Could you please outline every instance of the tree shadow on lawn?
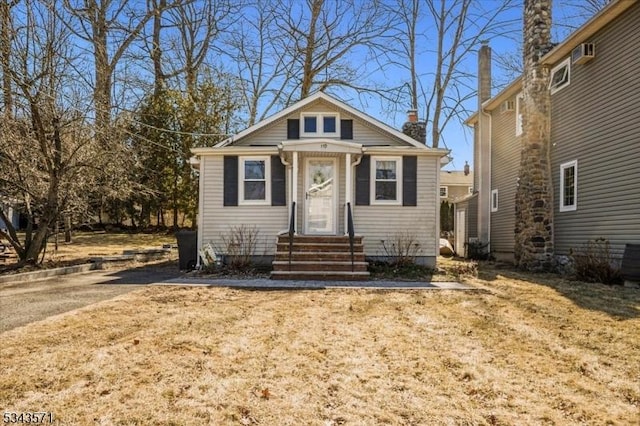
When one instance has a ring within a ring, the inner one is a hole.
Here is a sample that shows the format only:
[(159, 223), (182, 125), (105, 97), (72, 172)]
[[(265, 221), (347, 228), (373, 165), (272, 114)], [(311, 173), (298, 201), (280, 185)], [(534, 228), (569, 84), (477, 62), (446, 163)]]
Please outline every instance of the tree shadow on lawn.
[(168, 260), (163, 262), (144, 265), (138, 267), (116, 271), (106, 275), (115, 279), (99, 283), (102, 284), (131, 285), (142, 285), (156, 283), (183, 276), (183, 272), (179, 271), (177, 260)]
[(597, 283), (589, 283), (567, 279), (557, 274), (545, 273), (530, 273), (518, 271), (509, 265), (490, 262), (480, 262), (479, 267), (478, 278), (490, 282), (496, 280), (499, 275), (507, 279), (523, 281), (535, 285), (541, 285), (551, 288), (581, 308), (605, 313), (615, 319), (622, 320), (640, 318), (640, 290), (616, 285), (609, 285)]

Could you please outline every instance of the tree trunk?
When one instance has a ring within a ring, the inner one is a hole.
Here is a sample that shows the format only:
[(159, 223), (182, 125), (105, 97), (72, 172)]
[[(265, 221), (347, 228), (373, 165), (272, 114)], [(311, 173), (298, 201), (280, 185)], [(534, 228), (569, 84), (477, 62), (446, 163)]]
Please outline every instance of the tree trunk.
[(65, 225), (65, 243), (71, 243), (72, 241), (72, 233), (71, 226), (72, 228), (71, 218), (69, 215), (65, 215), (64, 219)]
[(553, 190), (550, 165), (550, 95), (548, 90), (549, 76), (549, 69), (541, 64), (541, 57), (551, 49), (550, 37), (551, 19), (551, 0), (525, 0), (524, 11), (524, 64), (522, 118), (523, 128), (521, 158), (518, 185), (516, 194), (515, 253), (516, 265), (521, 269), (537, 271), (549, 270), (553, 268), (554, 255), (553, 236)]

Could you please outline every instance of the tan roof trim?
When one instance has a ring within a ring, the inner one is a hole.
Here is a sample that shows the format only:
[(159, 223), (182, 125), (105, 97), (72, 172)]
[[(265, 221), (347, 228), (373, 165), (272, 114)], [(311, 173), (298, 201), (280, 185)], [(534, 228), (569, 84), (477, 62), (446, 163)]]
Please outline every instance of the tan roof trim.
[(194, 156), (220, 155), (231, 155), (235, 154), (240, 155), (263, 155), (278, 154), (278, 146), (226, 146), (228, 147), (213, 148), (209, 147), (201, 148), (192, 148), (191, 151)]
[[(522, 77), (518, 77), (506, 87), (495, 96), (488, 100), (484, 102), (482, 106), (484, 111), (491, 111), (499, 107), (501, 103), (510, 98), (514, 96), (522, 90)], [(473, 126), (478, 120), (478, 112), (476, 112), (468, 118), (464, 123), (469, 126)]]
[(542, 58), (542, 63), (548, 65), (553, 65), (570, 54), (573, 49), (579, 44), (586, 41), (590, 37), (618, 16), (635, 4), (639, 0), (613, 0), (608, 4), (581, 27), (575, 31), (566, 39), (555, 47)]

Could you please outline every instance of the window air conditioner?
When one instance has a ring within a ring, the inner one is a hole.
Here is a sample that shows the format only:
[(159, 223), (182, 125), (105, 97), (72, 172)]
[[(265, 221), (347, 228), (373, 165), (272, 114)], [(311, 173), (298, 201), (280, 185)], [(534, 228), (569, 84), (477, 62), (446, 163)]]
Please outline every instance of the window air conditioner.
[(572, 62), (575, 64), (581, 64), (587, 62), (595, 57), (595, 45), (592, 43), (582, 43), (572, 50)]
[(509, 100), (504, 102), (503, 102), (500, 107), (500, 112), (502, 113), (511, 112), (515, 110), (515, 101), (511, 100)]

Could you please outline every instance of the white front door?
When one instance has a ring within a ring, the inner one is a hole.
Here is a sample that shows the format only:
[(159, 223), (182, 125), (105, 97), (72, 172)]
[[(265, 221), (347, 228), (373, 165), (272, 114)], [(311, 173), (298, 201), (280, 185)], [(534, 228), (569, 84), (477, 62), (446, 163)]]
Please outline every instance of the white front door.
[(336, 174), (336, 163), (335, 159), (329, 158), (307, 158), (305, 166), (305, 234), (336, 234), (337, 177)]

